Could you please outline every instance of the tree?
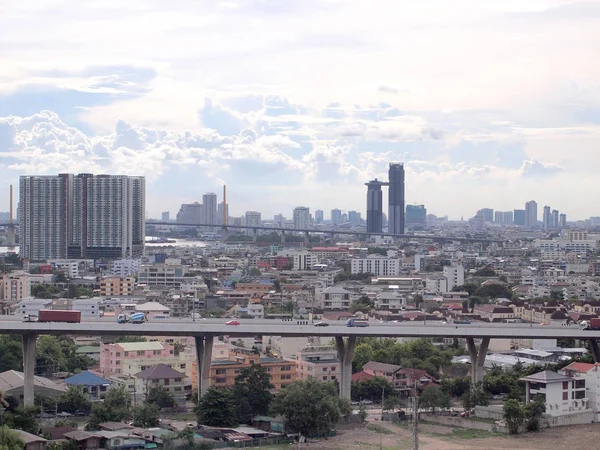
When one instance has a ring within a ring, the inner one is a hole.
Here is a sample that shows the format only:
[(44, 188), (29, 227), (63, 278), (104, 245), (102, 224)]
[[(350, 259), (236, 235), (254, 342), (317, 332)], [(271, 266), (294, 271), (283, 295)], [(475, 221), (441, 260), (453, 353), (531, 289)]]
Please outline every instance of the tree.
[(314, 434), (327, 431), (343, 417), (351, 411), (348, 401), (339, 398), (335, 384), (319, 382), (312, 377), (307, 380), (295, 381), (279, 392), (273, 401), (272, 411), (285, 417), (287, 427), (292, 431), (305, 436), (310, 436)]
[(478, 288), (477, 284), (471, 283), (465, 283), (465, 284), (452, 288), (452, 291), (457, 292), (466, 292), (470, 295), (469, 296), (473, 295)]
[(141, 336), (121, 335), (116, 338), (115, 342), (118, 343), (127, 343), (142, 342), (146, 342), (146, 338)]
[(39, 411), (37, 406), (18, 406), (13, 412), (5, 413), (4, 418), (5, 424), (14, 429), (19, 429), (36, 435), (40, 429), (35, 416)]
[(22, 353), (22, 346), (21, 337), (17, 335), (0, 335), (0, 356), (0, 373), (11, 370), (21, 371), (23, 358)]
[(352, 313), (359, 311), (363, 312), (367, 312), (374, 307), (374, 303), (369, 297), (365, 296), (361, 296), (357, 301), (352, 301), (348, 310)]
[(92, 414), (86, 426), (86, 430), (97, 430), (100, 423), (111, 421), (116, 422), (124, 421), (130, 417), (130, 412), (131, 396), (124, 386), (115, 387), (113, 386), (106, 392), (104, 401), (101, 403), (95, 403), (92, 408)]
[(10, 429), (4, 425), (0, 425), (0, 450), (21, 450), (25, 448), (25, 444), (20, 437), (15, 431)]
[(462, 399), (463, 405), (465, 409), (470, 409), (478, 405), (485, 406), (489, 405), (490, 401), (490, 397), (488, 393), (483, 388), (482, 384), (479, 382), (477, 386), (473, 386), (463, 394)]
[(540, 422), (542, 417), (546, 410), (546, 406), (544, 400), (540, 397), (536, 397), (534, 400), (528, 403), (524, 406), (523, 410), (526, 420), (526, 429), (531, 432), (538, 431), (540, 430)]
[(478, 270), (474, 273), (474, 276), (481, 277), (494, 277), (496, 276), (496, 272), (490, 267), (486, 266)]
[(91, 402), (88, 396), (84, 394), (81, 388), (77, 386), (69, 385), (67, 391), (60, 395), (58, 399), (58, 410), (72, 414), (78, 411), (83, 411), (87, 413), (91, 410)]
[(169, 408), (175, 406), (175, 400), (172, 394), (168, 389), (163, 386), (158, 386), (150, 389), (146, 397), (145, 403), (152, 404), (156, 405), (159, 409), (165, 408)]
[(385, 397), (382, 409), (382, 411), (395, 411), (398, 407), (402, 406), (402, 402), (394, 395), (389, 395), (391, 396)]
[(236, 425), (236, 411), (231, 391), (214, 387), (210, 387), (202, 397), (199, 404), (195, 409), (197, 417), (198, 423), (203, 425), (214, 426), (227, 427)]
[(512, 294), (504, 284), (494, 283), (490, 283), (480, 287), (473, 294), (480, 297), (499, 298), (505, 298), (512, 299)]
[(504, 402), (504, 419), (507, 425), (510, 434), (518, 434), (520, 428), (525, 421), (525, 414), (523, 404), (517, 400), (513, 399), (509, 399)]
[(387, 391), (388, 395), (393, 393), (393, 386), (386, 378), (377, 376), (363, 381), (352, 382), (351, 387), (351, 398), (356, 401), (365, 400), (370, 400), (376, 402), (381, 401)]
[(144, 428), (157, 427), (159, 424), (159, 407), (155, 404), (149, 404), (147, 403), (133, 408), (132, 412), (133, 418), (133, 422), (134, 426)]
[(452, 396), (457, 398), (461, 398), (465, 392), (469, 391), (471, 384), (470, 377), (457, 377), (450, 379), (443, 379), (441, 382), (441, 386), (443, 390)]
[(244, 368), (236, 378), (233, 390), (233, 399), (237, 407), (237, 419), (238, 423), (248, 423), (255, 415), (264, 415), (268, 414), (270, 405), (273, 399), (273, 396), (270, 391), (275, 387), (271, 384), (271, 379), (269, 373), (261, 366), (253, 363), (250, 367)]
[(425, 389), (422, 393), (419, 398), (419, 405), (425, 408), (430, 408), (434, 413), (436, 408), (441, 409), (447, 409), (451, 407), (451, 399), (448, 393), (447, 393), (437, 386), (430, 386)]

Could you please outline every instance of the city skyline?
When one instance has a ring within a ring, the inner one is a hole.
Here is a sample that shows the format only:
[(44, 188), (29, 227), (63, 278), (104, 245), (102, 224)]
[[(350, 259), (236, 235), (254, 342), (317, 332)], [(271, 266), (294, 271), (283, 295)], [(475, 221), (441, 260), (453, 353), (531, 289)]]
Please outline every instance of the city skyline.
[[(114, 0), (97, 3), (48, 0), (42, 9), (27, 1), (6, 6), (0, 20), (4, 32), (0, 55), (0, 180), (0, 210), (8, 210), (8, 185), (17, 185), (19, 175), (66, 173), (138, 174), (147, 177), (148, 213), (155, 218), (168, 209), (174, 215), (180, 204), (200, 201), (205, 192), (219, 192), (223, 183), (230, 187), (231, 215), (240, 216), (248, 209), (261, 211), (266, 217), (304, 205), (328, 211), (334, 208), (359, 211), (366, 217), (363, 182), (385, 177), (389, 160), (405, 162), (406, 204), (424, 204), (431, 213), (456, 219), (472, 216), (477, 209), (493, 204), (496, 210), (509, 211), (530, 199), (556, 206), (572, 220), (600, 215), (585, 196), (573, 196), (567, 186), (577, 186), (591, 192), (600, 158), (596, 150), (600, 141), (598, 78), (600, 71), (595, 44), (600, 36), (596, 3), (537, 0), (533, 2), (468, 2), (464, 8), (439, 0), (426, 0), (416, 5), (381, 2), (379, 8), (349, 0), (184, 2), (174, 9), (165, 4), (131, 1), (126, 9)], [(190, 46), (188, 42), (210, 42), (203, 46)]]

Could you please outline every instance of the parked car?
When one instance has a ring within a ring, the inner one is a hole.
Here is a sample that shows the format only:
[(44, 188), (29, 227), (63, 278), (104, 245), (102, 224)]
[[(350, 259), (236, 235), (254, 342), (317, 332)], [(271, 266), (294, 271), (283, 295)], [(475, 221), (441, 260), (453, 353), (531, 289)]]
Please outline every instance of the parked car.
[(240, 322), (236, 320), (231, 320), (224, 323), (227, 325), (231, 325), (235, 326), (240, 325)]
[(323, 322), (324, 321), (319, 321), (314, 324), (314, 326), (321, 327), (325, 327), (329, 326), (329, 323)]

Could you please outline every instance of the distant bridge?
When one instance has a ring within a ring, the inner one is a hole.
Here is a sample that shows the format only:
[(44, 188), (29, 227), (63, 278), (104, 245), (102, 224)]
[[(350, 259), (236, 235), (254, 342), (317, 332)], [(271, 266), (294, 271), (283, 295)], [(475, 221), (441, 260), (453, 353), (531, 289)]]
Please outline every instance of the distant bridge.
[[(453, 241), (469, 243), (483, 243), (487, 244), (496, 243), (501, 243), (504, 241), (497, 239), (469, 238), (465, 237), (430, 235), (395, 234), (387, 233), (375, 233), (371, 232), (333, 229), (326, 229), (304, 228), (300, 229), (279, 227), (256, 226), (244, 225), (226, 225), (182, 223), (167, 221), (146, 221), (146, 225), (174, 226), (200, 228), (216, 228), (220, 229), (223, 236), (226, 236), (230, 230), (252, 230), (255, 239), (259, 231), (276, 232), (281, 234), (283, 243), (285, 240), (285, 233), (299, 233), (304, 234), (307, 243), (309, 234), (326, 234), (333, 236), (338, 235), (361, 236), (373, 236), (390, 237), (402, 239), (417, 240), (430, 240), (436, 242), (448, 242)], [(9, 223), (0, 223), (0, 227), (9, 226)], [(19, 226), (16, 222), (13, 226)]]

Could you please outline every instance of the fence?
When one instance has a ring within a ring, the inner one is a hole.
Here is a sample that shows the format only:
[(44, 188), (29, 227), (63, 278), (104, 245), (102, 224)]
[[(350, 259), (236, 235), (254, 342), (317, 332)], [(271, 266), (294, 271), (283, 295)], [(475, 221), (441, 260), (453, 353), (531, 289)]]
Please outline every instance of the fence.
[[(297, 440), (296, 436), (291, 435), (281, 435), (267, 438), (258, 438), (250, 441), (230, 442), (223, 441), (211, 442), (204, 442), (198, 443), (193, 446), (189, 446), (188, 444), (184, 444), (177, 446), (167, 446), (175, 450), (196, 450), (200, 448), (205, 449), (242, 448), (247, 448), (268, 446), (282, 444), (291, 444), (296, 442)], [(319, 433), (312, 436), (308, 440), (332, 437), (337, 435), (336, 430), (330, 430), (329, 432)]]

